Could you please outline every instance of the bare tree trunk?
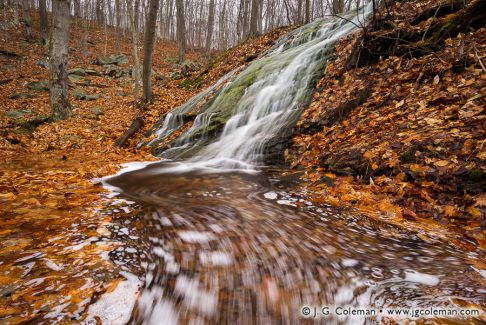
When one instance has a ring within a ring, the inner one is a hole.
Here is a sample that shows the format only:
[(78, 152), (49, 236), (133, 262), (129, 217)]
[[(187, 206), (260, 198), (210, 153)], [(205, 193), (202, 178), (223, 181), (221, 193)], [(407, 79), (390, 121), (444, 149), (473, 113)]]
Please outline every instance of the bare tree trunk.
[(28, 40), (31, 40), (32, 38), (32, 24), (30, 16), (29, 1), (27, 0), (23, 0), (22, 2), (23, 16), (23, 20), (26, 30), (26, 36)]
[(310, 14), (310, 0), (305, 0), (305, 11), (304, 22), (305, 24), (309, 23), (311, 19)]
[(333, 0), (332, 5), (333, 14), (338, 14), (343, 12), (344, 8), (344, 0)]
[(115, 45), (117, 53), (120, 53), (120, 21), (121, 15), (120, 0), (115, 0), (115, 17), (116, 21), (115, 30)]
[(39, 0), (39, 5), (40, 25), (40, 36), (41, 42), (43, 45), (47, 44), (48, 38), (48, 18), (46, 4), (46, 0)]
[(18, 12), (19, 0), (13, 0), (13, 4), (14, 18), (14, 24), (17, 25), (19, 24), (19, 14)]
[(149, 9), (145, 27), (144, 46), (143, 76), (143, 99), (144, 103), (149, 103), (152, 99), (151, 76), (153, 56), (153, 52), (155, 36), (158, 8), (159, 4), (159, 0), (150, 0), (149, 5)]
[(211, 44), (213, 33), (214, 24), (215, 6), (215, 2), (214, 0), (210, 0), (209, 9), (208, 25), (208, 29), (206, 37), (205, 52), (206, 56), (210, 56), (209, 55), (211, 48)]
[[(130, 0), (126, 0), (127, 5), (128, 17), (129, 17), (132, 34), (132, 45), (134, 60), (133, 74), (134, 80), (134, 98), (136, 103), (138, 103), (139, 96), (140, 78), (140, 68), (138, 52), (138, 33), (136, 25), (135, 20), (134, 12), (132, 4)], [(136, 0), (136, 5), (138, 2)]]
[(179, 53), (178, 58), (179, 62), (183, 62), (185, 60), (186, 42), (186, 33), (185, 22), (184, 5), (183, 0), (176, 0), (177, 22), (177, 37), (179, 49)]
[(259, 8), (260, 0), (252, 0), (251, 5), (251, 9), (250, 28), (248, 38), (252, 38), (257, 36), (258, 34), (258, 24)]
[(50, 104), (54, 120), (63, 119), (68, 117), (72, 114), (72, 110), (68, 96), (68, 61), (69, 39), (70, 11), (70, 0), (53, 0), (52, 5), (53, 25), (51, 49), (50, 50)]

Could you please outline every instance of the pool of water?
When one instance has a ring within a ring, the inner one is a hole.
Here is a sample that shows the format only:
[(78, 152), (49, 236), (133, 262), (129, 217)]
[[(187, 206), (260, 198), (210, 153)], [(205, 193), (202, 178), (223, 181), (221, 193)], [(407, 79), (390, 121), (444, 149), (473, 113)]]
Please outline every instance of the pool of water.
[[(303, 193), (293, 192), (298, 178), (269, 172), (246, 173), (234, 171), (222, 173), (206, 170), (165, 173), (175, 164), (161, 162), (115, 176), (105, 181), (124, 196), (142, 206), (142, 212), (139, 244), (128, 253), (112, 255), (121, 264), (125, 258), (135, 260), (143, 283), (131, 316), (131, 322), (149, 324), (287, 324), (322, 322), (329, 324), (358, 324), (391, 321), (384, 313), (369, 317), (335, 314), (336, 307), (351, 308), (364, 307), (384, 311), (388, 308), (472, 308), (483, 310), (486, 305), (486, 272), (478, 268), (484, 257), (478, 252), (464, 252), (439, 240), (424, 241), (411, 232), (368, 219), (354, 212), (326, 205), (316, 206), (304, 199)], [(430, 320), (437, 323), (480, 323), (486, 319), (482, 316), (459, 319), (436, 317)], [(327, 307), (333, 312), (322, 316), (322, 307)], [(303, 314), (305, 306), (312, 311), (306, 318)]]

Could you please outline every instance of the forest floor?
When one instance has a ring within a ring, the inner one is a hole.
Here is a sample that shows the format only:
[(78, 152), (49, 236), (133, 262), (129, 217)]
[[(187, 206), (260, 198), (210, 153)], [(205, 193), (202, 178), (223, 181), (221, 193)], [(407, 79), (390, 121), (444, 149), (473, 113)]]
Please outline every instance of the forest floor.
[(306, 189), (316, 202), (333, 202), (337, 205), (354, 207), (369, 216), (381, 219), (398, 226), (413, 229), (423, 236), (445, 236), (453, 243), (469, 249), (486, 248), (486, 123), (485, 106), (486, 84), (486, 31), (483, 20), (471, 28), (445, 37), (444, 41), (430, 47), (427, 42), (434, 34), (436, 26), (452, 21), (466, 10), (460, 4), (452, 5), (435, 1), (410, 1), (405, 3), (398, 2), (387, 11), (383, 9), (374, 27), (369, 28), (366, 39), (359, 33), (341, 41), (337, 49), (337, 60), (327, 66), (324, 78), (320, 81), (312, 103), (302, 116), (295, 130), (294, 143), (286, 153), (286, 160), (296, 169), (305, 168)]
[[(157, 40), (154, 52), (154, 103), (144, 110), (145, 127), (121, 149), (113, 144), (127, 130), (138, 111), (134, 106), (133, 83), (129, 73), (132, 62), (131, 41), (128, 35), (121, 35), (119, 52), (116, 45), (114, 29), (90, 25), (86, 44), (82, 20), (71, 24), (70, 53), (70, 100), (74, 109), (72, 118), (62, 121), (45, 123), (45, 119), (50, 115), (49, 96), (45, 83), (48, 77), (46, 56), (47, 50), (36, 41), (26, 41), (23, 27), (11, 24), (0, 45), (0, 216), (0, 319), (7, 316), (10, 324), (35, 320), (58, 306), (67, 305), (63, 312), (80, 319), (86, 316), (86, 308), (102, 292), (113, 290), (120, 281), (119, 268), (103, 256), (117, 247), (117, 243), (107, 240), (111, 233), (105, 226), (113, 221), (113, 215), (119, 211), (133, 211), (128, 202), (111, 198), (96, 179), (116, 173), (124, 162), (156, 160), (147, 148), (135, 148), (145, 131), (165, 113), (179, 105), (236, 67), (246, 64), (255, 58), (254, 53), (260, 53), (272, 45), (273, 41), (288, 30), (284, 28), (214, 56), (210, 63), (199, 51), (188, 51), (186, 64), (177, 64), (177, 45), (173, 42)], [(111, 65), (94, 64), (97, 56), (109, 57), (124, 54), (129, 61)], [(32, 12), (34, 39), (38, 39), (38, 12)], [(83, 275), (95, 274), (87, 284)], [(28, 284), (31, 279), (36, 285)]]

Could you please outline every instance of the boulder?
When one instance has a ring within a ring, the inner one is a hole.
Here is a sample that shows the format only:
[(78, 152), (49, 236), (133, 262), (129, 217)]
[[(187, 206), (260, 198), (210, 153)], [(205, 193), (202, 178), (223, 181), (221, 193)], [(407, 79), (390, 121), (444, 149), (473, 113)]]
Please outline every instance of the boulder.
[(95, 59), (94, 64), (101, 65), (118, 65), (127, 64), (128, 62), (128, 57), (122, 54), (118, 55), (114, 55), (106, 57), (107, 56), (100, 56)]
[(108, 65), (104, 73), (104, 74), (114, 78), (119, 78), (123, 77), (128, 76), (131, 74), (131, 69), (125, 69), (115, 65)]

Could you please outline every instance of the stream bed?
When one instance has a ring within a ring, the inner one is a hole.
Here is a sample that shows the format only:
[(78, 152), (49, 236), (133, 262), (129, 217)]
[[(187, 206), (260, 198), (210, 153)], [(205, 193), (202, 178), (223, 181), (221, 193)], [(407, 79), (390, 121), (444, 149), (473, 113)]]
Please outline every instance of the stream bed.
[[(393, 319), (400, 323), (405, 319), (383, 314), (390, 308), (412, 309), (469, 308), (480, 311), (481, 315), (467, 318), (432, 317), (433, 323), (482, 323), (485, 319), (483, 310), (486, 303), (486, 273), (475, 266), (485, 258), (479, 253), (462, 251), (438, 240), (424, 241), (411, 232), (371, 220), (352, 212), (325, 205), (315, 206), (305, 200), (305, 193), (293, 192), (298, 178), (270, 172), (216, 172), (210, 169), (180, 172), (181, 163), (159, 162), (109, 178), (104, 183), (121, 193), (123, 198), (134, 201), (143, 208), (139, 223), (141, 227), (136, 247), (120, 248), (109, 255), (118, 264), (133, 267), (143, 283), (130, 319), (132, 323), (155, 324), (291, 324), (313, 322), (344, 324), (379, 323)], [(374, 309), (378, 314), (370, 316), (344, 314), (348, 310), (360, 308)]]

